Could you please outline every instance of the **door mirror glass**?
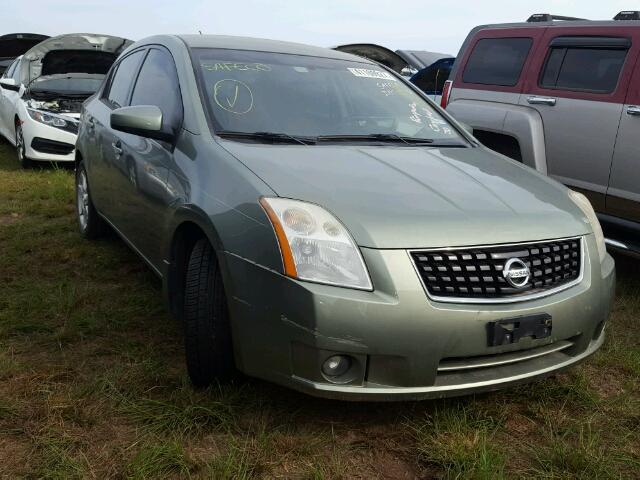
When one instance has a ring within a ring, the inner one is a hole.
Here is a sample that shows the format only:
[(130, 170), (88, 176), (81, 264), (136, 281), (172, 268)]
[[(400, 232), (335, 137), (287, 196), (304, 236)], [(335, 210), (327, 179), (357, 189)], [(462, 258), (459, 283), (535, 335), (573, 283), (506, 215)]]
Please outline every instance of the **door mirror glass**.
[(169, 133), (162, 128), (163, 120), (163, 115), (161, 110), (157, 106), (145, 105), (139, 105), (119, 108), (112, 111), (110, 117), (110, 124), (112, 129), (144, 137), (170, 142), (173, 140), (173, 134)]

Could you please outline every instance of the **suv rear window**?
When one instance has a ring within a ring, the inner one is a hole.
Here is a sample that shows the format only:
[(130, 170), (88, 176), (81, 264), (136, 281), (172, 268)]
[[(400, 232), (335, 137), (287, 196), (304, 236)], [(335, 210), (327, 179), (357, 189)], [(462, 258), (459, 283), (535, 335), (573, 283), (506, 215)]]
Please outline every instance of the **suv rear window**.
[(482, 39), (477, 42), (467, 62), (463, 75), (463, 82), (468, 83), (503, 86), (513, 86), (517, 84), (524, 64), (533, 42), (532, 38), (495, 38), (493, 39)]
[(610, 93), (615, 90), (627, 53), (626, 49), (589, 48), (577, 47), (566, 47), (564, 48), (552, 48), (548, 56), (540, 81), (540, 86), (545, 88), (598, 93)]

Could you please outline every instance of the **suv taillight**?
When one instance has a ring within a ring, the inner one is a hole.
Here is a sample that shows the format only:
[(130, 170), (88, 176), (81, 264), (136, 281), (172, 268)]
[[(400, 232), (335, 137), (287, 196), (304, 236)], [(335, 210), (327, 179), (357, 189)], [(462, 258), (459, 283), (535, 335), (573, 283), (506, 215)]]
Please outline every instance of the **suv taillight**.
[(452, 80), (447, 80), (444, 84), (442, 92), (441, 101), (441, 106), (444, 110), (446, 108), (448, 103), (452, 88)]

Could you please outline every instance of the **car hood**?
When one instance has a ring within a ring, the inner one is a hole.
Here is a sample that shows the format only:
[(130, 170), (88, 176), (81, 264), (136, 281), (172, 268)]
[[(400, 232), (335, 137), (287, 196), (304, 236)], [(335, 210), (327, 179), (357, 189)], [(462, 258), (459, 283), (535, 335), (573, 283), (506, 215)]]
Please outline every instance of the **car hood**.
[(309, 146), (252, 144), (221, 140), (223, 146), (268, 184), (279, 196), (312, 202), (327, 208), (344, 223), (360, 246), (375, 248), (415, 248), (463, 246), (532, 241), (573, 236), (589, 233), (590, 229), (581, 211), (569, 200), (566, 187), (524, 166), (483, 148), (434, 148), (379, 146)]
[(31, 48), (49, 37), (45, 35), (26, 33), (14, 33), (0, 36), (0, 59), (7, 59), (10, 61), (23, 54)]
[(36, 78), (40, 76), (56, 74), (74, 73), (105, 74), (118, 55), (133, 42), (124, 38), (108, 35), (85, 33), (73, 33), (49, 38), (31, 48), (24, 54), (25, 64), (25, 70), (21, 72), (22, 83), (28, 84)]

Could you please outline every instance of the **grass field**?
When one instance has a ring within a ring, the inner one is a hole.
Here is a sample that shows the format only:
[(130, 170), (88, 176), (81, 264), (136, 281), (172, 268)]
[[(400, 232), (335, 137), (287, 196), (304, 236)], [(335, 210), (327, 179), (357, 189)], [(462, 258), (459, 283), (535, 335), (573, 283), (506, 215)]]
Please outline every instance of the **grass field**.
[(344, 403), (314, 399), (255, 379), (236, 385), (195, 392), (185, 374), (181, 327), (164, 311), (158, 279), (115, 237), (95, 242), (84, 241), (77, 232), (74, 213), (72, 171), (55, 169), (20, 171), (11, 146), (0, 142), (0, 477), (7, 478), (315, 478), (554, 478), (640, 478), (640, 263), (618, 256), (618, 296), (603, 350), (579, 367), (536, 384), (492, 394), (443, 401), (381, 404)]

